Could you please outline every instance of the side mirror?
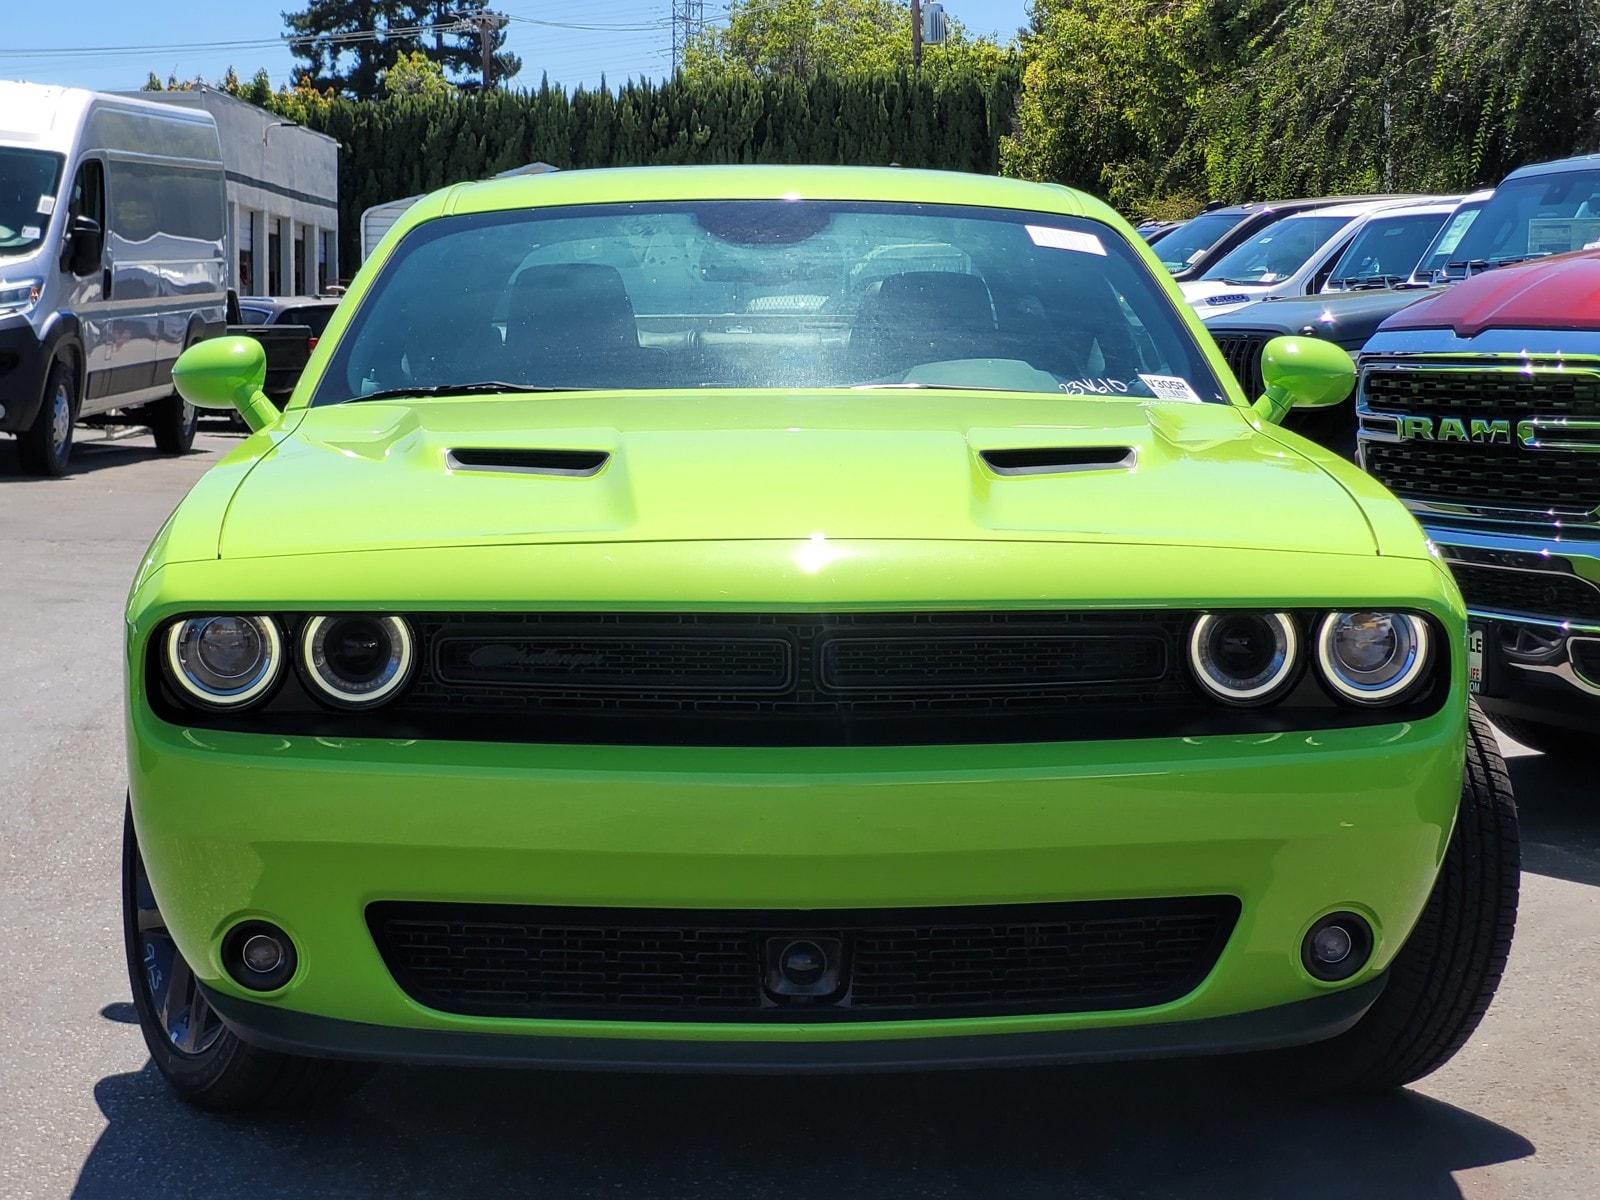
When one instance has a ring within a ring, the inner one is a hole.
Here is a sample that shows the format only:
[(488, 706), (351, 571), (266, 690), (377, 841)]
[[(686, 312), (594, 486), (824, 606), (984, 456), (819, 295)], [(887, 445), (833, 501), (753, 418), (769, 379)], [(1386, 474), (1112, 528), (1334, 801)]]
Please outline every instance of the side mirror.
[(263, 392), (266, 375), (266, 355), (261, 342), (245, 336), (231, 336), (201, 341), (183, 352), (173, 366), (174, 384), (180, 395), (197, 408), (212, 410), (237, 410), (253, 432), (273, 424), (281, 414)]
[(1327, 407), (1341, 403), (1352, 393), (1355, 381), (1355, 364), (1344, 350), (1329, 342), (1309, 337), (1278, 337), (1269, 341), (1264, 349), (1261, 367), (1265, 393), (1251, 406), (1257, 416), (1270, 423), (1280, 424), (1291, 408)]
[(98, 270), (103, 256), (104, 236), (100, 223), (84, 214), (72, 217), (69, 227), (68, 266), (75, 275), (88, 275)]

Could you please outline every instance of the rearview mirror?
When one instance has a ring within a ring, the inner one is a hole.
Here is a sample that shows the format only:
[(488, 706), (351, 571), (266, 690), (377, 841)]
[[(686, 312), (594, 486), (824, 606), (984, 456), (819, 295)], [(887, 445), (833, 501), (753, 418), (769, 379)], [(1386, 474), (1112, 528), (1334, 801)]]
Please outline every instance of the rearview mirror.
[(1280, 423), (1292, 408), (1326, 407), (1341, 403), (1350, 396), (1355, 384), (1355, 364), (1344, 350), (1329, 342), (1309, 337), (1278, 337), (1269, 341), (1264, 349), (1261, 365), (1264, 393), (1251, 407), (1262, 420), (1275, 424)]
[(180, 395), (196, 408), (212, 410), (237, 410), (253, 432), (274, 424), (280, 414), (263, 391), (266, 375), (266, 356), (262, 344), (251, 337), (231, 336), (201, 341), (182, 353), (173, 367), (174, 384)]

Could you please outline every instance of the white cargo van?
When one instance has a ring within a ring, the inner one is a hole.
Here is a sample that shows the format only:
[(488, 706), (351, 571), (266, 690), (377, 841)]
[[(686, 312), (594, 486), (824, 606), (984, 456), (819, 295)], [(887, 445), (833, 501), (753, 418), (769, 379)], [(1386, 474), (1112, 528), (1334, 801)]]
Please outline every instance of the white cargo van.
[(191, 447), (195, 412), (172, 391), (171, 366), (185, 347), (224, 328), (227, 281), (225, 178), (216, 126), (207, 112), (52, 86), (0, 81), (0, 430), (16, 434), (25, 471), (56, 476), (66, 469), (75, 421), (149, 425), (161, 450), (179, 454)]

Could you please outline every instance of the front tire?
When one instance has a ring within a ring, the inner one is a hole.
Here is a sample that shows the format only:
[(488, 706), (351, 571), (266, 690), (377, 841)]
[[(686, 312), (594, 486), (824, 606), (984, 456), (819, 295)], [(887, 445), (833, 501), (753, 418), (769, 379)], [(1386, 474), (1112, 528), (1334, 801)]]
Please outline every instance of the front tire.
[(1317, 1090), (1371, 1092), (1401, 1087), (1432, 1073), (1450, 1059), (1473, 1033), (1489, 1006), (1505, 969), (1516, 918), (1520, 878), (1520, 852), (1516, 808), (1509, 779), (1488, 721), (1475, 704), (1470, 711), (1465, 775), (1456, 824), (1433, 891), (1417, 924), (1390, 967), (1387, 987), (1357, 1025), (1343, 1034), (1292, 1056), (1295, 1073)]
[(75, 375), (70, 364), (58, 358), (52, 365), (47, 377), (43, 401), (33, 424), (18, 434), (19, 455), (23, 469), (29, 474), (46, 477), (59, 477), (65, 473), (70, 457), (74, 425), (78, 409)]
[(1494, 724), (1516, 741), (1553, 758), (1575, 760), (1591, 751), (1594, 737), (1580, 731), (1519, 718), (1513, 718), (1496, 714), (1492, 719)]
[(357, 1089), (372, 1072), (366, 1064), (291, 1056), (250, 1046), (225, 1026), (212, 1008), (170, 936), (150, 888), (129, 812), (125, 816), (122, 865), (123, 923), (127, 963), (138, 1022), (153, 1063), (183, 1101), (206, 1110), (240, 1112), (265, 1109), (303, 1108), (339, 1099)]
[(193, 406), (176, 394), (149, 405), (149, 424), (157, 449), (163, 453), (174, 455), (187, 453), (191, 449), (197, 429), (197, 412)]

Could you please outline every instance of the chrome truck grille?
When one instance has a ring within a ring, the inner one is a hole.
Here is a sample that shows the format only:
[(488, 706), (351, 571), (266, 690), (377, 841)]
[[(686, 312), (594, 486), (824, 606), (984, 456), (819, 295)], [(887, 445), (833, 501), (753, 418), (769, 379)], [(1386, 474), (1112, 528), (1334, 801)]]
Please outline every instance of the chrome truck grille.
[(1359, 392), (1361, 464), (1418, 513), (1434, 521), (1558, 527), (1600, 525), (1600, 365), (1575, 367), (1569, 363), (1520, 362), (1502, 367), (1431, 362), (1425, 364), (1378, 361), (1364, 366)]

